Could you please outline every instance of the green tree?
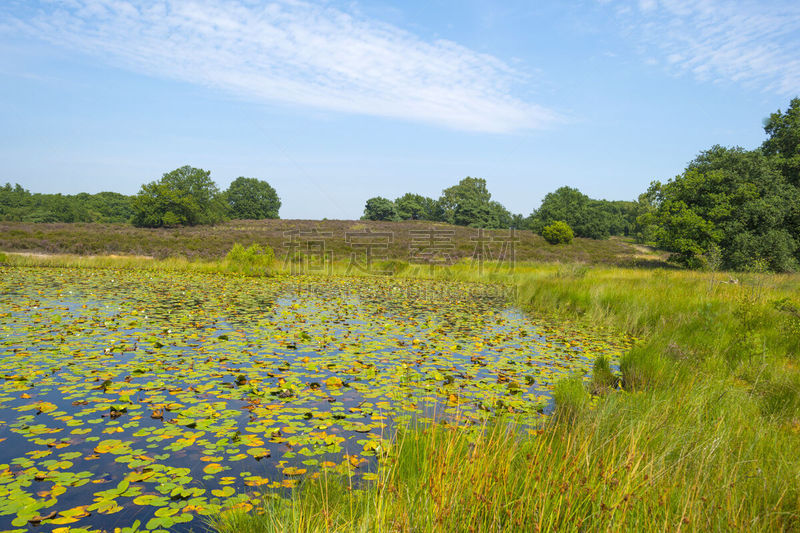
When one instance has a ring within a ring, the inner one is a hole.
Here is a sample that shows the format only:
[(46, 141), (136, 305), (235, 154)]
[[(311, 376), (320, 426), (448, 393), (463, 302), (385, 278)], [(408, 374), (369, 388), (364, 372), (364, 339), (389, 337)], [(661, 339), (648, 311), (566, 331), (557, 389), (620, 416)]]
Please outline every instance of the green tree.
[(491, 210), (490, 203), (491, 197), (484, 179), (478, 178), (466, 177), (457, 184), (444, 190), (439, 200), (443, 213), (444, 221), (455, 224), (478, 227), (485, 227), (486, 220), (490, 218)]
[(230, 184), (224, 196), (229, 208), (229, 217), (236, 219), (247, 219), (251, 220), (264, 219), (277, 219), (281, 202), (274, 188), (264, 181), (253, 178), (239, 177)]
[(767, 156), (774, 157), (778, 167), (788, 181), (796, 187), (800, 187), (800, 98), (793, 98), (785, 114), (779, 110), (771, 115), (765, 122), (764, 129), (769, 137), (762, 145), (762, 150)]
[(81, 221), (92, 222), (115, 223), (129, 222), (133, 214), (132, 205), (132, 197), (113, 192), (106, 191), (95, 194), (79, 193), (74, 197), (82, 205), (82, 210), (85, 214), (86, 219)]
[(226, 208), (216, 185), (210, 178), (210, 172), (187, 165), (164, 174), (160, 180), (144, 184), (133, 201), (133, 224), (142, 227), (167, 227), (181, 225), (213, 224), (224, 220)]
[(539, 209), (531, 214), (529, 225), (534, 231), (541, 233), (544, 227), (556, 221), (564, 221), (572, 228), (575, 234), (580, 237), (598, 239), (607, 238), (611, 233), (612, 220), (610, 215), (604, 210), (602, 201), (593, 200), (575, 188), (564, 186), (546, 195)]
[(528, 228), (540, 234), (544, 227), (558, 220), (564, 221), (573, 229), (575, 236), (596, 239), (605, 239), (612, 235), (632, 235), (636, 230), (636, 219), (640, 214), (641, 205), (635, 202), (599, 200), (591, 198), (577, 189), (564, 186), (545, 196), (539, 209), (531, 214), (527, 222)]
[(655, 244), (657, 227), (653, 215), (657, 208), (658, 195), (660, 194), (661, 183), (657, 181), (652, 181), (648, 190), (644, 193), (640, 194), (635, 204), (634, 217), (633, 232), (636, 242), (644, 244)]
[(514, 223), (514, 216), (503, 205), (496, 201), (492, 201), (489, 203), (490, 213), (490, 218), (484, 227), (492, 229), (503, 229), (512, 227)]
[(698, 268), (702, 266), (702, 257), (711, 247), (719, 241), (721, 235), (716, 230), (713, 223), (704, 219), (691, 209), (687, 204), (680, 200), (669, 199), (664, 201), (659, 207), (658, 211), (652, 215), (657, 229), (655, 235), (659, 246), (671, 252), (671, 260), (689, 267)]
[(438, 202), (434, 199), (417, 194), (411, 193), (407, 193), (394, 201), (396, 208), (398, 217), (402, 220), (436, 220), (439, 215), (439, 209)]
[(673, 259), (682, 264), (690, 266), (702, 266), (702, 256), (715, 244), (719, 246), (724, 269), (747, 270), (765, 262), (771, 270), (782, 271), (797, 269), (800, 232), (796, 224), (800, 202), (800, 190), (790, 185), (768, 157), (759, 150), (751, 151), (715, 146), (701, 154), (688, 165), (684, 173), (665, 184), (655, 184), (651, 193), (654, 203), (653, 211), (639, 218), (642, 225), (654, 224), (657, 244), (673, 253)]
[(362, 218), (366, 220), (373, 220), (394, 221), (398, 220), (397, 210), (395, 204), (391, 200), (381, 197), (374, 197), (367, 200)]
[(101, 192), (96, 194), (80, 193), (73, 195), (51, 194), (32, 194), (17, 184), (13, 187), (9, 184), (0, 187), (0, 220), (31, 222), (128, 222), (132, 214), (131, 205), (131, 197), (112, 192)]

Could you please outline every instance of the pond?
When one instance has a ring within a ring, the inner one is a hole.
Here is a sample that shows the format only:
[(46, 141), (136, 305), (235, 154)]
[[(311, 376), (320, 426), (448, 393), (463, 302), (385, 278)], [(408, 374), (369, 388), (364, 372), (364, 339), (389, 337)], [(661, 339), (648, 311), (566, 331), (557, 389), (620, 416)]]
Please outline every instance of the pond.
[(247, 509), (259, 504), (256, 490), (288, 490), (322, 469), (353, 473), (366, 480), (374, 478), (375, 461), (396, 426), (418, 419), (477, 425), (498, 413), (512, 414), (524, 425), (535, 426), (552, 408), (550, 394), (554, 381), (571, 373), (587, 374), (595, 357), (603, 353), (616, 360), (625, 343), (598, 332), (568, 328), (532, 318), (508, 305), (500, 286), (381, 278), (294, 277), (255, 279), (185, 273), (47, 268), (2, 268), (0, 290), (0, 529), (50, 531), (112, 530), (116, 528), (181, 531), (204, 530), (203, 517), (235, 504)]

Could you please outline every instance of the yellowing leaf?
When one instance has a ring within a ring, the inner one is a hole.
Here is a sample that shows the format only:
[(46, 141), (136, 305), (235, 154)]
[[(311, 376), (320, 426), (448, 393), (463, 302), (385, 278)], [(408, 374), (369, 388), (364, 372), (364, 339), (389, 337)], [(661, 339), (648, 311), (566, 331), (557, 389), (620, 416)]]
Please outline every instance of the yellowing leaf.
[(215, 474), (222, 471), (226, 469), (227, 468), (218, 463), (209, 463), (204, 467), (203, 471), (207, 474)]

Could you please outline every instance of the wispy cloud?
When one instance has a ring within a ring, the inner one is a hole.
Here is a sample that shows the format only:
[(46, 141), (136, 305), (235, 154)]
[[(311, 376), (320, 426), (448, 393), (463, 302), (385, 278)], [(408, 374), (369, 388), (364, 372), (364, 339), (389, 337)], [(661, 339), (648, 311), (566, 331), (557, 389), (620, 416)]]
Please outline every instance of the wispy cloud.
[(267, 4), (250, 0), (152, 0), (148, 1), (90, 0), (47, 0), (34, 7), (0, 8), (6, 31), (22, 31), (61, 46), (92, 54), (108, 64), (148, 74), (215, 87), (249, 99), (314, 107), (319, 109), (424, 122), (462, 130), (486, 132), (506, 132), (541, 127), (557, 119), (556, 113), (513, 95), (516, 87), (526, 83), (525, 77), (500, 59), (445, 40), (428, 41), (397, 27), (326, 5), (299, 0), (277, 0)]
[(643, 45), (646, 56), (657, 55), (669, 69), (678, 73), (687, 73), (703, 81), (730, 81), (781, 94), (796, 95), (800, 90), (800, 4), (795, 0), (772, 0), (767, 2), (716, 0), (638, 0), (617, 2), (605, 5), (616, 6), (616, 11), (627, 32)]

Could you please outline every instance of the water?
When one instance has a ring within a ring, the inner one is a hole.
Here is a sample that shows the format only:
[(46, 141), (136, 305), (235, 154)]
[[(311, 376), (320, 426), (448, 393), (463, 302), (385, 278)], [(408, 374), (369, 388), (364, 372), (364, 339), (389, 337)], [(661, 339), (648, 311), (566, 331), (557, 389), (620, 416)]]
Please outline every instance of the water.
[(258, 489), (289, 490), (304, 475), (324, 468), (361, 475), (373, 471), (384, 439), (392, 436), (395, 427), (415, 419), (445, 419), (468, 426), (500, 413), (517, 416), (522, 424), (536, 424), (552, 407), (550, 392), (554, 381), (571, 372), (586, 373), (598, 353), (614, 354), (621, 347), (605, 338), (562, 330), (550, 323), (534, 324), (527, 315), (507, 305), (499, 291), (480, 285), (385, 279), (306, 278), (246, 279), (186, 274), (48, 269), (3, 269), (0, 310), (0, 529), (32, 527), (30, 519), (59, 513), (36, 528), (45, 532), (64, 525), (111, 530), (140, 522), (141, 527), (203, 530), (202, 517), (237, 502), (247, 508), (260, 502), (250, 492)]

